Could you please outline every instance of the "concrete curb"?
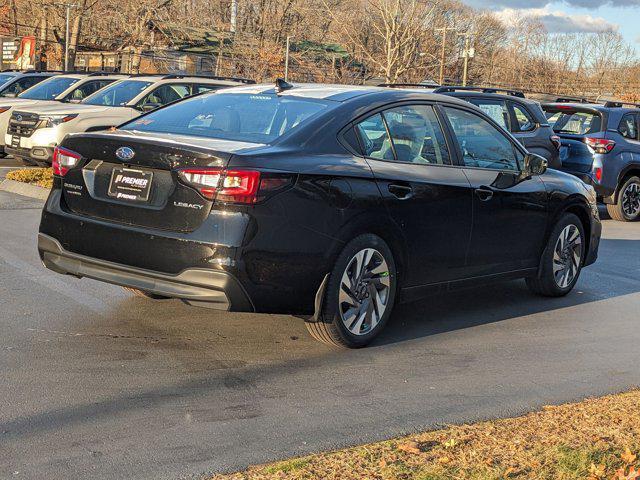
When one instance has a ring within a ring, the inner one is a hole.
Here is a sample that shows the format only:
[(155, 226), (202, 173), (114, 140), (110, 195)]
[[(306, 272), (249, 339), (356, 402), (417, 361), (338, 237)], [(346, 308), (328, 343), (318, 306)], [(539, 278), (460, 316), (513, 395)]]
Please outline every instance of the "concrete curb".
[(47, 188), (16, 181), (8, 179), (4, 179), (0, 184), (0, 190), (42, 200), (46, 200), (49, 194), (50, 190)]

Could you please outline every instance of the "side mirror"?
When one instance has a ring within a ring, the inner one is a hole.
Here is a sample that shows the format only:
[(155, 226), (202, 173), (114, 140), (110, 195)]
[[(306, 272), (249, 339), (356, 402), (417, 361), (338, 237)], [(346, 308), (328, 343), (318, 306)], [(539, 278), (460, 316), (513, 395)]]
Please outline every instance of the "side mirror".
[(537, 175), (541, 175), (545, 173), (547, 169), (548, 165), (548, 161), (543, 157), (539, 155), (531, 153), (528, 153), (524, 158), (523, 164), (523, 168), (522, 173), (527, 176)]

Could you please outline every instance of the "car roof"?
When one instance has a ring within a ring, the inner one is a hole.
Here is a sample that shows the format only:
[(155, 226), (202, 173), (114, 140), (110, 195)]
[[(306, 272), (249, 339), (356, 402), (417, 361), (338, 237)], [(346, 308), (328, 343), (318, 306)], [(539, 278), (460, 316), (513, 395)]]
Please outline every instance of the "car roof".
[(167, 84), (186, 83), (198, 83), (207, 84), (236, 86), (248, 82), (244, 79), (238, 79), (219, 77), (210, 77), (194, 75), (169, 75), (161, 74), (155, 75), (151, 74), (147, 75), (131, 75), (130, 80), (136, 80), (146, 82), (152, 82), (156, 84)]
[(16, 73), (15, 77), (32, 75), (45, 76), (51, 76), (58, 75), (62, 72), (41, 71), (33, 70), (30, 70), (26, 71), (19, 71), (14, 73)]
[[(292, 83), (290, 88), (284, 90), (279, 93), (280, 96), (292, 96), (316, 99), (321, 100), (330, 100), (340, 102), (365, 94), (380, 91), (389, 90), (384, 88), (364, 86), (311, 83)], [(273, 83), (252, 85), (237, 87), (219, 92), (220, 93), (238, 93), (261, 94), (276, 94), (276, 88)]]
[(383, 97), (389, 101), (412, 100), (428, 100), (441, 102), (445, 99), (461, 105), (468, 106), (467, 102), (438, 94), (431, 93), (431, 90), (422, 88), (392, 88), (373, 86), (309, 83), (291, 83), (291, 87), (278, 93), (273, 83), (237, 87), (219, 91), (215, 94), (225, 94), (240, 93), (274, 95), (295, 97), (344, 102), (364, 96), (375, 96), (376, 100)]

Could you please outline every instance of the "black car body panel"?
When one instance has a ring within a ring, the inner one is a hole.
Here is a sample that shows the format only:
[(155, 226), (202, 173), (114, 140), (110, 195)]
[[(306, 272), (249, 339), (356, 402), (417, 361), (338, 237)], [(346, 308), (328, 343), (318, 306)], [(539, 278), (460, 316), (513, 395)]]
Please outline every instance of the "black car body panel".
[[(268, 144), (252, 144), (214, 139), (128, 131), (75, 134), (67, 137), (61, 146), (83, 155), (81, 161), (63, 177), (57, 177), (41, 218), (39, 251), (45, 265), (53, 270), (147, 290), (201, 304), (207, 294), (193, 278), (205, 269), (216, 273), (209, 290), (221, 292), (225, 298), (210, 300), (209, 306), (231, 310), (304, 314), (314, 313), (317, 292), (343, 247), (358, 234), (373, 233), (383, 238), (393, 251), (403, 299), (410, 299), (454, 285), (495, 278), (535, 276), (543, 246), (557, 211), (569, 208), (579, 212), (591, 237), (599, 237), (599, 220), (590, 203), (588, 190), (569, 175), (551, 171), (540, 177), (523, 178), (516, 172), (463, 168), (451, 137), (447, 139), (451, 154), (451, 165), (417, 165), (365, 158), (352, 135), (352, 124), (380, 108), (410, 103), (443, 104), (470, 111), (494, 123), (471, 104), (449, 97), (371, 88), (344, 92), (325, 99), (332, 104), (324, 111)], [(248, 205), (206, 199), (190, 186), (180, 183), (177, 172), (184, 167), (223, 168), (231, 171), (258, 170), (264, 178), (277, 178), (282, 186), (268, 196)], [(148, 204), (131, 206), (103, 194), (109, 169), (116, 164), (153, 171), (164, 181), (153, 185)], [(120, 161), (115, 151), (124, 145), (136, 150), (133, 159)], [(479, 187), (492, 189), (494, 197), (488, 202), (477, 197)], [(188, 204), (203, 204), (197, 210), (168, 203), (178, 201)], [(589, 261), (595, 260), (598, 242), (591, 242)], [(272, 90), (264, 88), (260, 95), (276, 95)], [(525, 151), (512, 139), (513, 146), (524, 155)]]

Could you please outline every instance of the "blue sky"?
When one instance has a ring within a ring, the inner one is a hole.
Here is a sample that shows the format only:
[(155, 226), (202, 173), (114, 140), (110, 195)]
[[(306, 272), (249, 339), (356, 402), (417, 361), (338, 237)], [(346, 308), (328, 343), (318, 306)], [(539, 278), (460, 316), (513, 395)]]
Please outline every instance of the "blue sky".
[(550, 2), (546, 0), (499, 0), (490, 2), (478, 0), (463, 0), (472, 6), (497, 11), (506, 16), (515, 13), (539, 16), (549, 31), (563, 32), (586, 32), (610, 29), (617, 29), (640, 53), (640, 0), (620, 0), (616, 1), (604, 0), (571, 0)]

